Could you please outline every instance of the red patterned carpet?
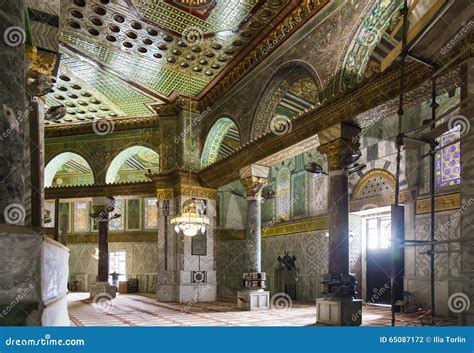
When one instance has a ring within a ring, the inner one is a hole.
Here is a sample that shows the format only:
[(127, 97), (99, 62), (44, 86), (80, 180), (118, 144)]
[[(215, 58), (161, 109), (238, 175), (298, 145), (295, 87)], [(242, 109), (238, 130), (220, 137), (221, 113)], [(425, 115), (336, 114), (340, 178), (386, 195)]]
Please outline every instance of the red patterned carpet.
[[(111, 302), (106, 302), (99, 305), (90, 303), (87, 293), (72, 293), (68, 295), (71, 326), (300, 326), (315, 325), (315, 304), (307, 303), (292, 303), (291, 308), (275, 309), (258, 312), (248, 312), (237, 309), (235, 301), (221, 301), (206, 303), (192, 303), (186, 304), (157, 302), (153, 297), (143, 295), (121, 294)], [(372, 307), (365, 306), (363, 310), (363, 325), (376, 326), (390, 326), (390, 310), (386, 308)], [(409, 326), (426, 324), (426, 320), (419, 320), (420, 314), (397, 314), (397, 326)], [(435, 323), (439, 325), (456, 325), (455, 319), (439, 318)]]

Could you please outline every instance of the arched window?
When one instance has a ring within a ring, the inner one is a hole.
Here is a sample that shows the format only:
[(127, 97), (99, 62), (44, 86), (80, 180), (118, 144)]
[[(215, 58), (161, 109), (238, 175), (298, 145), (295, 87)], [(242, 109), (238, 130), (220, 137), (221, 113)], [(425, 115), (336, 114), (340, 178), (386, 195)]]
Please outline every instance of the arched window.
[(290, 172), (288, 168), (284, 167), (278, 171), (277, 178), (277, 189), (276, 193), (277, 199), (277, 219), (286, 221), (290, 219), (291, 205)]
[(66, 186), (89, 185), (94, 184), (94, 178), (91, 167), (85, 159), (76, 153), (68, 152), (64, 152), (53, 158), (46, 166), (44, 172), (44, 187), (57, 186)]
[(149, 148), (142, 146), (133, 146), (119, 153), (114, 159), (110, 165), (106, 175), (106, 182), (109, 183), (125, 182), (140, 181), (147, 181), (148, 179), (145, 175), (149, 169), (153, 172), (159, 172), (159, 154)]
[(439, 147), (441, 150), (436, 154), (435, 161), (435, 169), (436, 187), (439, 188), (450, 186), (459, 185), (461, 182), (461, 145), (459, 141), (460, 137), (460, 126), (457, 126), (452, 129), (441, 136), (439, 140)]

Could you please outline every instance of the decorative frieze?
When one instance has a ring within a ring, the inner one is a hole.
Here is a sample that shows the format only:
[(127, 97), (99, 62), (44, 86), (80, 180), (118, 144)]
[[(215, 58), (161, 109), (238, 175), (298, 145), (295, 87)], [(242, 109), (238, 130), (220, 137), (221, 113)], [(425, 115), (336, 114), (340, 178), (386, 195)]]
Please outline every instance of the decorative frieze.
[[(447, 211), (448, 210), (457, 209), (461, 207), (461, 193), (454, 193), (452, 194), (436, 196), (435, 199), (435, 212)], [(416, 214), (423, 214), (431, 212), (431, 198), (426, 198), (424, 199), (417, 200), (416, 205)]]

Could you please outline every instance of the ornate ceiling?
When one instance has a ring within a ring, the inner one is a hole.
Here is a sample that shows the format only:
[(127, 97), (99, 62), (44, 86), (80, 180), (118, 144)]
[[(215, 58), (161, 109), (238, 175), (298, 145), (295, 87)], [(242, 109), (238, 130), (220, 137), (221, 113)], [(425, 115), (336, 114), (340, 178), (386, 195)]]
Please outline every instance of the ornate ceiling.
[(62, 55), (58, 78), (53, 91), (47, 97), (47, 106), (67, 105), (67, 115), (58, 122), (48, 122), (49, 125), (75, 123), (119, 116), (143, 116), (153, 114), (153, 106), (170, 102), (180, 96), (190, 96), (198, 99), (222, 79), (226, 73), (236, 66), (260, 43), (268, 38), (275, 27), (285, 21), (295, 11), (307, 9), (318, 10), (325, 5), (325, 1), (288, 0), (62, 0), (61, 4), (60, 23), (60, 50)]

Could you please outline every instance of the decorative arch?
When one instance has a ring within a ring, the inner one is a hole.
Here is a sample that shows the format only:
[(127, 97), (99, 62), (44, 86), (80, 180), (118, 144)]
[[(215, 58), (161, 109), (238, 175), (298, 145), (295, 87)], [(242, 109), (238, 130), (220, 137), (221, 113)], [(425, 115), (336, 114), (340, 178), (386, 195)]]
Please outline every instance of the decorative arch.
[(396, 180), (393, 174), (383, 169), (373, 169), (363, 175), (356, 185), (352, 194), (354, 200), (359, 200), (383, 196), (389, 194), (394, 193), (396, 185)]
[(323, 101), (323, 96), (322, 83), (313, 67), (302, 61), (291, 61), (279, 67), (267, 82), (259, 95), (258, 104), (254, 112), (250, 133), (252, 141), (270, 130), (272, 121), (275, 116), (282, 116), (291, 119), (299, 113)]
[(79, 154), (72, 152), (64, 152), (57, 155), (48, 162), (44, 170), (44, 187), (59, 186), (90, 185), (94, 184), (94, 175), (89, 163)]
[(112, 161), (107, 169), (106, 178), (106, 183), (126, 182), (135, 181), (146, 181), (148, 180), (145, 175), (149, 169), (153, 172), (159, 172), (159, 154), (150, 148), (143, 146), (133, 146), (121, 151)]
[(364, 73), (368, 65), (371, 56), (375, 48), (379, 43), (384, 33), (389, 26), (394, 15), (396, 15), (403, 4), (403, 0), (397, 0), (393, 1), (376, 1), (367, 15), (357, 27), (357, 31), (352, 38), (343, 58), (342, 62), (339, 86), (339, 90), (342, 91), (358, 82), (364, 77)]
[(207, 135), (204, 146), (201, 158), (201, 168), (204, 168), (212, 164), (218, 160), (227, 156), (234, 152), (241, 144), (241, 138), (239, 129), (234, 121), (227, 117), (222, 117), (213, 124)]

